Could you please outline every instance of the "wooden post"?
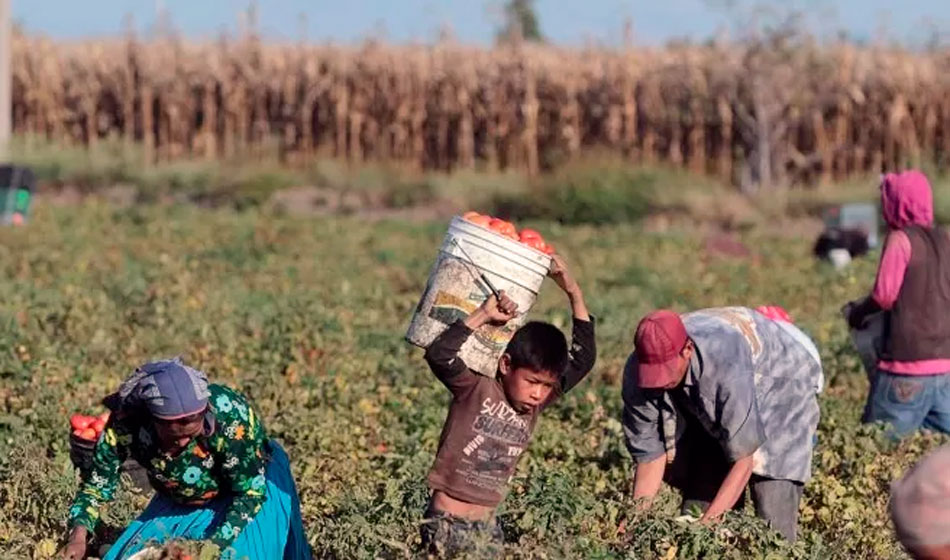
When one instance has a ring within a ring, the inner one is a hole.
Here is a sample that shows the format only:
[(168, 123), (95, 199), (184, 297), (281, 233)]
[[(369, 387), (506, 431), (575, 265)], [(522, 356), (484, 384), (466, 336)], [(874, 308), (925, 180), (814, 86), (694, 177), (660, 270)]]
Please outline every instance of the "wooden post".
[(12, 128), (12, 37), (10, 5), (10, 0), (0, 0), (0, 161), (7, 161), (9, 157), (9, 144)]

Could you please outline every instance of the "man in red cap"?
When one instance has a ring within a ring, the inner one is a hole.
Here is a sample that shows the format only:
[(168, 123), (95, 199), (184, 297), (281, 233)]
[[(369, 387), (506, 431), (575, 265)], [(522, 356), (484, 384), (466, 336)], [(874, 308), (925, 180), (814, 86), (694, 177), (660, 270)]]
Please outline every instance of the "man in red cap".
[(623, 389), (623, 423), (628, 448), (637, 463), (633, 496), (649, 502), (665, 481), (682, 491), (684, 514), (697, 506), (704, 512), (700, 520), (710, 523), (742, 502), (745, 488), (750, 486), (757, 514), (789, 540), (797, 539), (798, 509), (804, 483), (810, 478), (812, 450), (819, 417), (817, 396), (823, 382), (819, 353), (809, 338), (788, 321), (772, 319), (750, 308), (733, 307), (701, 310), (681, 316), (671, 311), (653, 311), (640, 322), (635, 335), (635, 349), (625, 367)]

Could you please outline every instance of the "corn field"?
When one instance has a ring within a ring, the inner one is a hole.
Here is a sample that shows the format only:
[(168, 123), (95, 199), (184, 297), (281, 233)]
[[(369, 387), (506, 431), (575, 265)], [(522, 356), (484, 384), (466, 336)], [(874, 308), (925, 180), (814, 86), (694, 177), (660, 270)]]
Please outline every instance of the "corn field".
[(452, 44), (390, 46), (371, 42), (358, 47), (264, 43), (254, 37), (199, 43), (170, 38), (143, 40), (133, 37), (64, 44), (21, 34), (14, 41), (14, 127), (17, 134), (91, 146), (107, 138), (141, 146), (150, 159), (279, 157), (290, 165), (320, 156), (383, 162), (423, 169), (518, 169), (533, 174), (555, 167), (585, 151), (614, 153), (633, 162), (661, 163), (717, 176), (746, 190), (793, 184), (820, 184), (924, 162), (944, 165), (950, 154), (950, 52), (910, 53), (891, 48), (859, 47), (850, 44), (820, 45), (799, 34), (776, 34), (743, 43), (669, 46), (657, 49), (568, 49), (527, 44), (483, 49)]

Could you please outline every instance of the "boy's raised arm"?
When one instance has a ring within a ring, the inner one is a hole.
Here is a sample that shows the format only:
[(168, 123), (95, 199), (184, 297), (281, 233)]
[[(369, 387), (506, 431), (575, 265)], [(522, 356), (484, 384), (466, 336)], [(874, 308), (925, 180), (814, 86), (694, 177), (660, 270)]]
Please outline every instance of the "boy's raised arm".
[(516, 315), (517, 305), (501, 290), (499, 300), (492, 295), (477, 309), (463, 321), (457, 321), (437, 337), (426, 350), (425, 358), (436, 377), (446, 385), (453, 392), (467, 385), (466, 381), (472, 378), (473, 374), (459, 355), (459, 350), (474, 330), (486, 324), (504, 324)]
[(591, 319), (580, 287), (576, 280), (570, 272), (564, 259), (559, 255), (555, 254), (552, 258), (553, 260), (549, 275), (568, 297), (571, 305), (573, 318), (583, 321), (589, 322)]
[(567, 295), (572, 309), (573, 322), (569, 364), (561, 379), (561, 394), (566, 393), (581, 381), (592, 369), (596, 360), (596, 345), (594, 331), (594, 321), (587, 308), (581, 288), (570, 272), (562, 257), (554, 254), (550, 276)]
[(458, 356), (460, 348), (473, 331), (460, 320), (450, 326), (437, 337), (426, 350), (424, 357), (436, 377), (448, 385), (452, 379), (466, 372), (468, 368), (462, 359)]

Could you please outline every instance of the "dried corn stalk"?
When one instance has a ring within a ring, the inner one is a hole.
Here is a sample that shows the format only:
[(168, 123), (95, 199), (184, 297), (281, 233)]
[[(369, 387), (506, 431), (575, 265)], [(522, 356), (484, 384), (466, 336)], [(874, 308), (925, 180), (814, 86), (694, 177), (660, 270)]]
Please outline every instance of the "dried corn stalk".
[(278, 156), (293, 163), (327, 155), (356, 161), (386, 160), (421, 169), (515, 168), (534, 173), (567, 161), (586, 149), (607, 150), (636, 162), (660, 162), (718, 176), (751, 189), (797, 182), (820, 183), (925, 161), (946, 162), (950, 145), (950, 88), (947, 55), (837, 45), (824, 47), (781, 40), (739, 45), (676, 46), (660, 49), (584, 50), (528, 45), (480, 49), (445, 43), (432, 46), (385, 46), (371, 43), (361, 48), (291, 44), (263, 44), (253, 38), (209, 43), (127, 39), (58, 44), (39, 38), (19, 35), (14, 42), (14, 129), (56, 141), (89, 145), (113, 137), (141, 145), (152, 159)]

